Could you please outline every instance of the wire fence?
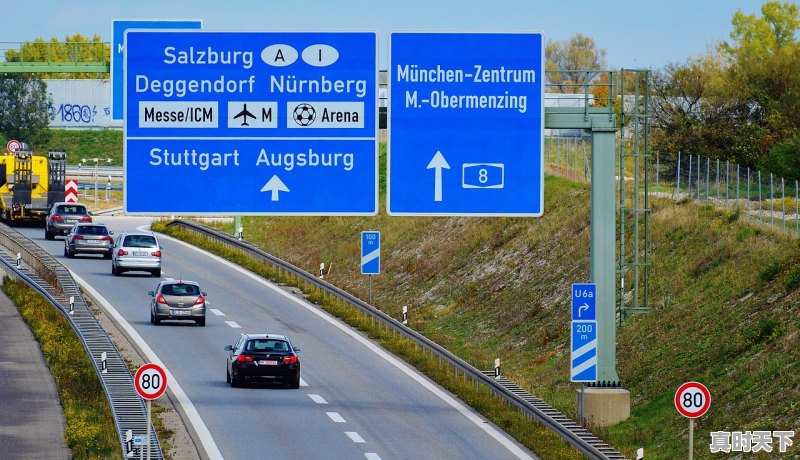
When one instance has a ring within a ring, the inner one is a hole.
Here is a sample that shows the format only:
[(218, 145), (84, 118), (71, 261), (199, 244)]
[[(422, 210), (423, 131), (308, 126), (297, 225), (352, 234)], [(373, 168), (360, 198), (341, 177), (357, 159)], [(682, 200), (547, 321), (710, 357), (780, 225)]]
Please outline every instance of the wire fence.
[[(791, 180), (728, 161), (680, 153), (676, 155), (655, 155), (650, 167), (650, 196), (674, 199), (676, 201), (689, 201), (718, 208), (737, 209), (749, 220), (760, 225), (766, 225), (795, 237), (800, 237), (800, 182), (795, 179)], [(591, 178), (591, 138), (584, 136), (564, 136), (555, 131), (545, 138), (544, 164), (546, 172), (575, 181), (589, 183)]]

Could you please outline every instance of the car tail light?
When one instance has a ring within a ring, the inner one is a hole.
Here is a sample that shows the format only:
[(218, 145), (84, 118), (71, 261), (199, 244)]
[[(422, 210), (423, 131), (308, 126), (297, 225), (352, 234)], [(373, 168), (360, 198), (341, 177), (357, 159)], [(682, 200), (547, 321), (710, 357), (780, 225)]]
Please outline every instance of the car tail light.
[(156, 296), (156, 301), (157, 303), (166, 305), (167, 303), (163, 296), (164, 295), (158, 294), (157, 298)]
[(298, 358), (296, 356), (292, 355), (293, 356), (289, 356), (283, 357), (283, 363), (296, 363), (298, 362)]
[(81, 240), (85, 239), (84, 236), (80, 235), (74, 235), (73, 238), (75, 240)]
[(92, 217), (90, 216), (84, 216), (81, 218), (81, 222), (92, 222)]
[(59, 215), (53, 215), (52, 218), (53, 221), (59, 222), (63, 221), (62, 217)]
[(244, 355), (240, 355), (237, 357), (237, 361), (240, 362), (252, 362), (254, 361), (253, 357), (248, 356)]
[(161, 251), (159, 250), (157, 251), (155, 251), (151, 253), (151, 255), (157, 257), (161, 257)]
[(128, 251), (122, 250), (124, 249), (119, 249), (117, 255), (119, 256), (123, 256), (128, 255)]
[(195, 303), (195, 305), (200, 305), (204, 303), (204, 298), (202, 295), (198, 297)]
[(103, 241), (108, 241), (110, 242), (114, 240), (112, 238), (108, 236), (105, 236), (100, 239)]

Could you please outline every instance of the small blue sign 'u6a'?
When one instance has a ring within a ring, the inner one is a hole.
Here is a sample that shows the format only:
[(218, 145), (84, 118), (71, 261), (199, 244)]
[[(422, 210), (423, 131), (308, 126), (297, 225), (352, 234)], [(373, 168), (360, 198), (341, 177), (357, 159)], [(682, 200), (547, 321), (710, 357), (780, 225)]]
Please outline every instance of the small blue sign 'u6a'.
[(380, 274), (380, 231), (363, 231), (361, 235), (361, 273), (370, 275), (373, 274)]
[(572, 286), (572, 321), (592, 321), (596, 320), (596, 284), (592, 283), (574, 283)]
[(571, 369), (570, 374), (572, 382), (595, 382), (597, 379), (597, 321), (572, 321), (571, 334)]

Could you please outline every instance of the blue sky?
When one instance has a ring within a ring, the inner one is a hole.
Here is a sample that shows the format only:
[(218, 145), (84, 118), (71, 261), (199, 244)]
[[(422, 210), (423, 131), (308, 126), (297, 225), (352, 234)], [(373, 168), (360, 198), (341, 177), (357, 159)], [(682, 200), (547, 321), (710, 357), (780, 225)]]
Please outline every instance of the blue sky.
[(104, 41), (111, 41), (111, 20), (119, 19), (202, 19), (206, 30), (243, 31), (306, 31), (373, 30), (379, 32), (381, 61), (385, 64), (387, 39), (389, 31), (542, 31), (547, 41), (561, 41), (580, 33), (592, 37), (600, 48), (606, 49), (609, 69), (641, 67), (660, 68), (671, 62), (682, 62), (691, 56), (704, 52), (709, 45), (729, 38), (732, 16), (739, 9), (748, 14), (759, 14), (762, 1), (740, 0), (673, 0), (667, 1), (633, 0), (585, 1), (570, 0), (550, 1), (531, 0), (489, 1), (423, 0), (377, 1), (355, 0), (298, 0), (294, 1), (242, 0), (237, 2), (196, 0), (139, 0), (133, 1), (105, 0), (21, 0), (7, 2), (1, 9), (5, 20), (0, 32), (0, 42), (17, 42), (37, 39), (63, 38), (76, 33), (91, 36), (99, 34)]

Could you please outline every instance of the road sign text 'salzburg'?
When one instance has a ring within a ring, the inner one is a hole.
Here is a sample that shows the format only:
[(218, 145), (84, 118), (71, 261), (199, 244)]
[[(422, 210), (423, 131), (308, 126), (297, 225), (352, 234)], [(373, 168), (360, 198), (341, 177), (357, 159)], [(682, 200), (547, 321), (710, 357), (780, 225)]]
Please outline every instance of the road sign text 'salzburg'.
[(371, 215), (377, 214), (377, 35), (373, 32), (300, 33), (173, 31), (128, 30), (125, 43), (125, 212), (136, 214)]

